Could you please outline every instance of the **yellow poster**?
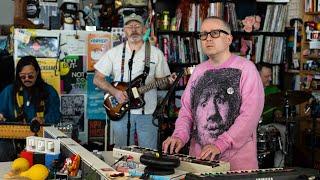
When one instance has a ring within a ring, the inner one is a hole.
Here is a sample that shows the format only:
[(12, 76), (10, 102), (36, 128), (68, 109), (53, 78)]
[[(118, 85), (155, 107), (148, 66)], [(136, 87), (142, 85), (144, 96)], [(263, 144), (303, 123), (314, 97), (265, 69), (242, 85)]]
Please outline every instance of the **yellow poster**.
[(42, 79), (43, 77), (44, 81), (53, 86), (60, 95), (60, 77), (59, 64), (56, 58), (37, 58), (39, 65), (41, 69)]

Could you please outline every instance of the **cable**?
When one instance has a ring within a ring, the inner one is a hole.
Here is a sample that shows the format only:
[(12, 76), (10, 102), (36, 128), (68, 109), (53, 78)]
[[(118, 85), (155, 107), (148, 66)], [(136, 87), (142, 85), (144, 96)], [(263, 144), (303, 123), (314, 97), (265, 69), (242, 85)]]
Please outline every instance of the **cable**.
[(141, 179), (148, 180), (150, 176), (150, 173), (148, 172), (144, 172), (139, 179)]
[(126, 154), (125, 156), (124, 154), (123, 156), (119, 158), (116, 162), (111, 165), (111, 167), (115, 166), (116, 164), (123, 160), (126, 160), (127, 158)]

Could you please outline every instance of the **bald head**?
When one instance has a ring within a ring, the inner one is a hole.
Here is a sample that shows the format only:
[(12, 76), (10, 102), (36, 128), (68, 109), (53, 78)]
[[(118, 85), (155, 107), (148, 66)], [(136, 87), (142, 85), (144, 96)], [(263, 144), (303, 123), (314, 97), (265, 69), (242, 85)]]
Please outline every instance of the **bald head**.
[(223, 29), (230, 34), (231, 34), (231, 29), (230, 25), (226, 22), (220, 17), (215, 16), (212, 16), (205, 18), (203, 22), (204, 23), (206, 21), (219, 21), (219, 23), (221, 23)]

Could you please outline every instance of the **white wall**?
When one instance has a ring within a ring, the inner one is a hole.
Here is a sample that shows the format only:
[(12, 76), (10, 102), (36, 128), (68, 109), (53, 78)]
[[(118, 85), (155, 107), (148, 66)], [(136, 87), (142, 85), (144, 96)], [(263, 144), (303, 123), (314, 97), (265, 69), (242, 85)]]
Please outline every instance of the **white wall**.
[(12, 0), (1, 0), (0, 7), (0, 25), (9, 25), (13, 24), (14, 12), (14, 1)]

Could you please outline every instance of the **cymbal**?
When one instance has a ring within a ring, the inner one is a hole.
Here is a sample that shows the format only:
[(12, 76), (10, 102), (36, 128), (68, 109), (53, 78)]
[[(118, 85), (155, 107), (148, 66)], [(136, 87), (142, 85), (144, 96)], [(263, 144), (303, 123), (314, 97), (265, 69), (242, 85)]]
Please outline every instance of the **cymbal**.
[(283, 91), (285, 92), (281, 92), (272, 94), (266, 96), (265, 101), (265, 106), (276, 107), (281, 107), (285, 106), (285, 102), (287, 98), (288, 101), (288, 103), (291, 107), (293, 105), (297, 105), (307, 101), (312, 97), (311, 93), (310, 93), (303, 91)]
[(301, 119), (305, 119), (308, 117), (304, 116), (293, 116), (295, 117), (284, 118), (286, 117), (275, 118), (274, 121), (276, 123), (286, 123), (286, 122), (290, 123), (294, 123), (303, 120)]

